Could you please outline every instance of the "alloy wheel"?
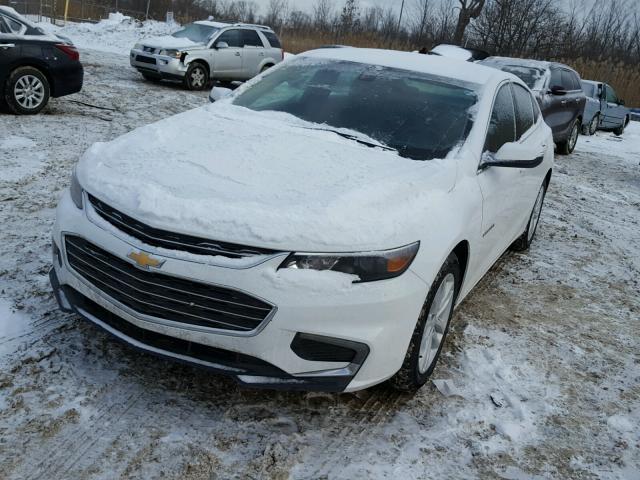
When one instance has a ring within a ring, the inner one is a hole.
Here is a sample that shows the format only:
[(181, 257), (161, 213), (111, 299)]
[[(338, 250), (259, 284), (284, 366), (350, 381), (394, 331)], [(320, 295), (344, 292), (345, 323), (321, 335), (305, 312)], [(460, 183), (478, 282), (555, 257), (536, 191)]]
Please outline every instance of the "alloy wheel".
[(578, 131), (579, 129), (577, 121), (574, 125), (570, 135), (569, 142), (570, 151), (573, 151), (577, 142), (578, 135)]
[(24, 75), (17, 80), (14, 87), (14, 96), (17, 103), (23, 108), (31, 110), (40, 106), (44, 100), (45, 96), (45, 88), (41, 80), (35, 76), (31, 75)]
[(589, 131), (590, 135), (594, 135), (596, 133), (599, 119), (598, 115), (595, 115), (591, 121), (589, 125)]
[(425, 324), (421, 340), (418, 361), (418, 369), (420, 374), (424, 374), (429, 368), (437, 354), (444, 337), (445, 332), (453, 304), (455, 289), (455, 278), (452, 273), (448, 273), (442, 281), (433, 299)]
[(191, 75), (191, 83), (193, 87), (200, 88), (204, 86), (205, 78), (205, 73), (202, 68), (198, 67), (197, 67), (192, 70)]

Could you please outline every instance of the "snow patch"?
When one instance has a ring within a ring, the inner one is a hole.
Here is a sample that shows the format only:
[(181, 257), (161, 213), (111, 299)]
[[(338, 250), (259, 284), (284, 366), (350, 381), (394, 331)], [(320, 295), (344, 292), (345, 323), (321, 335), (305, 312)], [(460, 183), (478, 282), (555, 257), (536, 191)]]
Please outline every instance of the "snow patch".
[(0, 141), (0, 165), (2, 168), (2, 173), (0, 177), (0, 182), (18, 182), (30, 175), (41, 169), (45, 156), (44, 152), (36, 151), (36, 146), (35, 142), (28, 138), (15, 135), (10, 135)]

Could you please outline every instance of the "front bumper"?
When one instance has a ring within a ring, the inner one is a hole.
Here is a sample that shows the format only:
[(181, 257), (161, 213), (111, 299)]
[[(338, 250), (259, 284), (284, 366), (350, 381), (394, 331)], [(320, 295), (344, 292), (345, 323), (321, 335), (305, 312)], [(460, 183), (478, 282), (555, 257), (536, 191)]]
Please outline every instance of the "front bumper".
[[(51, 278), (61, 308), (74, 311), (132, 346), (152, 353), (203, 366), (232, 376), (240, 383), (261, 387), (326, 391), (354, 391), (379, 383), (390, 377), (400, 368), (427, 291), (427, 285), (410, 270), (396, 279), (354, 285), (341, 275), (330, 272), (277, 271), (286, 253), (270, 256), (254, 265), (236, 265), (227, 259), (216, 264), (216, 257), (186, 258), (182, 255), (163, 254), (102, 223), (88, 201), (83, 210), (76, 209), (67, 191), (60, 201), (53, 235), (55, 255)], [(164, 260), (161, 273), (243, 291), (261, 298), (276, 306), (275, 312), (264, 325), (252, 332), (240, 334), (143, 315), (111, 298), (72, 269), (65, 252), (64, 237), (68, 234), (78, 235), (123, 260), (132, 250), (145, 251)], [(334, 344), (338, 343), (357, 352), (350, 362), (329, 358), (310, 360), (291, 346), (300, 335)]]
[(178, 80), (183, 79), (186, 74), (187, 66), (177, 58), (149, 53), (139, 50), (132, 49), (130, 53), (130, 65), (146, 75), (160, 79), (171, 79)]

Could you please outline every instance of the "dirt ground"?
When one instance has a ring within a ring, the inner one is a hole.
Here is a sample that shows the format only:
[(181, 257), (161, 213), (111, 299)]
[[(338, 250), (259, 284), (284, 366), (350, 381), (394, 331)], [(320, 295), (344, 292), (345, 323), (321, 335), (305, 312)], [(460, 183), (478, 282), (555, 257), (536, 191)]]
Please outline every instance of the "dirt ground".
[(11, 327), (0, 331), (0, 479), (221, 478), (583, 478), (640, 479), (640, 124), (633, 124), (621, 139), (600, 131), (596, 137), (581, 137), (575, 154), (558, 157), (536, 240), (528, 254), (507, 253), (455, 313), (451, 334), (433, 378), (416, 396), (401, 395), (382, 386), (354, 394), (288, 393), (242, 389), (229, 379), (133, 351), (74, 315), (60, 313), (51, 294), (47, 275), (50, 263), (50, 234), (57, 199), (69, 182), (71, 167), (92, 142), (109, 140), (132, 129), (206, 102), (206, 92), (186, 92), (176, 86), (146, 83), (120, 55), (82, 51), (87, 81), (82, 94), (54, 100), (40, 117), (0, 116), (0, 209), (0, 313)]

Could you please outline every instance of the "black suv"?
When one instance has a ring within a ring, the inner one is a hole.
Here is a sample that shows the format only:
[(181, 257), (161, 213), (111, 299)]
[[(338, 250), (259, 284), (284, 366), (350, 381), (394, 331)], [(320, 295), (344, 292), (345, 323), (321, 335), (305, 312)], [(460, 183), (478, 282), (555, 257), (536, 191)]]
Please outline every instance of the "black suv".
[(574, 150), (584, 117), (586, 97), (582, 89), (580, 78), (576, 72), (564, 64), (542, 61), (502, 57), (490, 57), (478, 63), (511, 73), (517, 76), (526, 83), (533, 92), (539, 104), (544, 120), (552, 130), (558, 153), (569, 154)]
[(36, 114), (45, 107), (50, 97), (59, 97), (81, 91), (83, 80), (83, 68), (79, 60), (79, 53), (70, 40), (56, 35), (47, 34), (20, 15), (13, 8), (0, 6), (0, 103), (4, 102), (14, 114)]

